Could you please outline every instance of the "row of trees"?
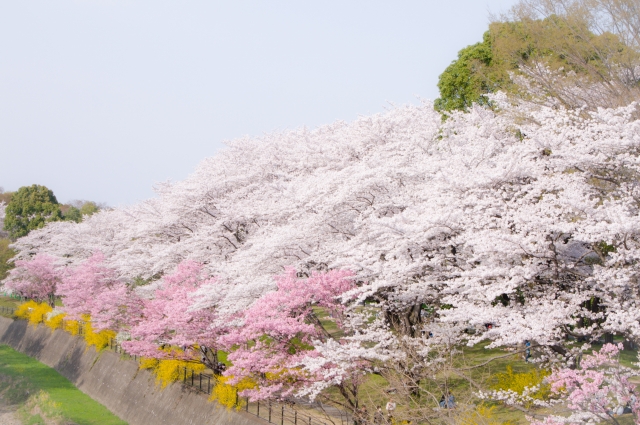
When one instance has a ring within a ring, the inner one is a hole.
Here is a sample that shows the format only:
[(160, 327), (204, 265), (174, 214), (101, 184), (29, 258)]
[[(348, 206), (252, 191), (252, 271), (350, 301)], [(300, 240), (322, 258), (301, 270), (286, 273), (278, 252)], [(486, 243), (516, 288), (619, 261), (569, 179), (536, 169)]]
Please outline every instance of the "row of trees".
[[(251, 378), (258, 386), (252, 397), (283, 397), (293, 394), (335, 398), (356, 413), (362, 399), (363, 372), (378, 370), (397, 388), (407, 388), (403, 405), (420, 406), (406, 415), (416, 421), (451, 412), (432, 410), (443, 390), (431, 378), (446, 365), (450, 374), (469, 374), (451, 358), (452, 347), (489, 341), (491, 347), (512, 347), (532, 340), (540, 364), (575, 366), (585, 346), (576, 341), (593, 341), (609, 332), (640, 341), (636, 263), (640, 253), (638, 189), (640, 122), (633, 118), (636, 106), (590, 112), (559, 109), (522, 102), (514, 106), (506, 97), (494, 96), (503, 113), (477, 107), (466, 113), (454, 113), (444, 122), (430, 104), (401, 108), (356, 122), (237, 141), (218, 156), (205, 160), (187, 181), (160, 187), (158, 197), (130, 208), (102, 211), (78, 223), (54, 222), (15, 241), (19, 265), (5, 285), (23, 293), (35, 282), (29, 267), (33, 254), (41, 254), (58, 275), (77, 276), (71, 290), (59, 289), (66, 308), (90, 306), (92, 319), (122, 333), (125, 348), (136, 354), (165, 356), (158, 347), (193, 347), (193, 358), (214, 364), (207, 354), (222, 346), (231, 350), (229, 375)], [(339, 334), (328, 335), (320, 328), (317, 308), (332, 313)], [(99, 272), (75, 275), (99, 261)], [(360, 304), (366, 301), (378, 305), (373, 312)], [(72, 301), (85, 288), (85, 299)]]
[(360, 416), (371, 376), (382, 375), (403, 407), (398, 418), (422, 423), (455, 413), (433, 408), (456, 380), (468, 381), (470, 405), (483, 395), (536, 415), (535, 406), (553, 407), (553, 398), (535, 382), (516, 391), (512, 387), (489, 391), (475, 371), (482, 365), (466, 363), (462, 347), (485, 342), (489, 348), (520, 348), (528, 340), (537, 365), (556, 370), (548, 379), (554, 392), (571, 398), (572, 423), (616, 419), (612, 414), (618, 403), (639, 411), (628, 377), (634, 372), (612, 366), (617, 348), (611, 346), (584, 363), (583, 352), (597, 339), (615, 334), (640, 343), (640, 296), (637, 265), (640, 258), (640, 127), (637, 88), (637, 1), (628, 0), (522, 1), (509, 18), (492, 25), (482, 44), (467, 48), (441, 78), (441, 98), (435, 104), (403, 107), (349, 124), (340, 122), (311, 131), (298, 130), (233, 141), (227, 150), (202, 162), (194, 174), (182, 182), (157, 186), (158, 197), (131, 207), (100, 211), (79, 223), (54, 220), (14, 242), (18, 261), (4, 287), (45, 301), (61, 296), (68, 316), (89, 315), (97, 329), (115, 329), (129, 352), (156, 358), (183, 356), (216, 369), (218, 350), (226, 350), (233, 365), (225, 372), (231, 383), (244, 382), (245, 393), (255, 399), (306, 396), (330, 399)]

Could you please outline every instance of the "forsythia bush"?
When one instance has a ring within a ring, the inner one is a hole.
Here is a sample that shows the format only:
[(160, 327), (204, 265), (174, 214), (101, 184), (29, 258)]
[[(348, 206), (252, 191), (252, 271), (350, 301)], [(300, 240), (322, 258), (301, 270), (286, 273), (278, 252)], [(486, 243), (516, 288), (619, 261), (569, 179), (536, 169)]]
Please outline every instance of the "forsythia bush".
[(548, 398), (550, 394), (550, 386), (544, 382), (544, 378), (550, 375), (550, 371), (533, 369), (527, 372), (519, 373), (515, 373), (510, 365), (506, 367), (506, 372), (496, 374), (496, 382), (493, 386), (493, 389), (498, 390), (513, 391), (521, 395), (527, 389), (538, 388), (534, 391), (529, 393), (529, 396), (538, 400), (544, 400)]
[(62, 328), (64, 318), (66, 315), (54, 309), (53, 311), (48, 314), (45, 323), (46, 326), (53, 330)]
[[(73, 335), (78, 335), (80, 330), (80, 322), (73, 320), (64, 320), (65, 314), (53, 309), (46, 303), (38, 303), (32, 300), (20, 305), (16, 311), (15, 316), (20, 319), (27, 320), (31, 324), (35, 325), (43, 323), (52, 330), (61, 329)], [(86, 315), (82, 317), (84, 324), (84, 339), (88, 346), (95, 346), (98, 351), (104, 348), (109, 344), (109, 338), (115, 338), (115, 332), (111, 331), (105, 331), (95, 332), (91, 325), (90, 316)]]
[(15, 312), (15, 317), (26, 320), (32, 325), (36, 325), (43, 322), (46, 318), (47, 313), (50, 313), (53, 309), (46, 303), (38, 303), (32, 300), (28, 301), (28, 302), (21, 304)]
[[(188, 368), (188, 377), (190, 377), (192, 373), (199, 373), (205, 370), (205, 366), (200, 363), (196, 363), (178, 359), (166, 359), (142, 358), (140, 364), (140, 369), (149, 369), (156, 377), (156, 381), (163, 389), (169, 384), (176, 381), (181, 380), (184, 375), (184, 369)], [(181, 350), (171, 349), (171, 353), (180, 354)]]
[(80, 322), (75, 320), (65, 320), (63, 324), (63, 328), (62, 329), (67, 332), (74, 336), (79, 334), (80, 330)]
[(108, 346), (111, 338), (115, 338), (116, 334), (114, 331), (108, 330), (97, 332), (94, 331), (91, 324), (90, 318), (88, 316), (83, 318), (85, 322), (84, 329), (84, 338), (88, 346), (95, 346), (98, 351)]
[(143, 357), (140, 361), (140, 367), (138, 368), (143, 369), (152, 370), (152, 371), (158, 366), (159, 360), (154, 358), (150, 358)]
[(243, 379), (235, 385), (227, 384), (227, 383), (232, 377), (218, 376), (210, 398), (210, 400), (214, 400), (228, 408), (236, 407), (239, 410), (243, 405), (244, 401), (238, 399), (238, 393), (248, 389), (253, 389), (257, 386), (254, 380), (246, 378)]

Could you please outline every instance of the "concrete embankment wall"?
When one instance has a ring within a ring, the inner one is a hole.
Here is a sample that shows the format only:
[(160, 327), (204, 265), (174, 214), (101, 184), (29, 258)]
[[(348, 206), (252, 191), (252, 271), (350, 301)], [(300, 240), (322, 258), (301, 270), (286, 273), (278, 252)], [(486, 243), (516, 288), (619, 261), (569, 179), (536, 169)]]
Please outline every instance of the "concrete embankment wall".
[(212, 402), (208, 402), (205, 396), (178, 383), (173, 384), (161, 390), (156, 384), (154, 376), (146, 370), (140, 370), (136, 361), (122, 359), (120, 355), (108, 350), (97, 353), (93, 347), (88, 348), (82, 339), (68, 334), (60, 330), (53, 331), (42, 325), (35, 327), (22, 320), (11, 320), (0, 316), (0, 344), (5, 344), (55, 369), (72, 382), (82, 391), (105, 406), (116, 415), (131, 425), (252, 425), (265, 424), (266, 422), (244, 412), (231, 411)]

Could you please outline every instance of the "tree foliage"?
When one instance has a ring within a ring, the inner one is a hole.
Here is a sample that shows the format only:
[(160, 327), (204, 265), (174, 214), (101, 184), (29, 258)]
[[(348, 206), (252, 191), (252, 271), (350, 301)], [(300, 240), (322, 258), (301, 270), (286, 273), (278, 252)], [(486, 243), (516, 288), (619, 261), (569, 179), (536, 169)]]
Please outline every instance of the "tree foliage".
[(82, 221), (84, 217), (89, 216), (99, 211), (100, 211), (101, 207), (94, 202), (90, 201), (85, 201), (77, 200), (61, 206), (62, 215), (64, 220), (68, 221), (72, 221), (78, 223)]
[(440, 111), (467, 110), (473, 103), (488, 104), (487, 94), (501, 90), (516, 96), (547, 102), (551, 100), (566, 107), (575, 108), (586, 105), (590, 108), (622, 106), (640, 98), (639, 75), (640, 58), (639, 29), (637, 25), (637, 5), (635, 0), (522, 0), (509, 14), (492, 23), (482, 42), (461, 50), (457, 59), (442, 73), (438, 84), (441, 96), (434, 104)]
[(16, 261), (16, 268), (10, 271), (9, 276), (5, 282), (4, 286), (11, 291), (16, 293), (24, 297), (40, 302), (45, 302), (53, 308), (55, 303), (55, 298), (58, 293), (58, 288), (63, 276), (63, 271), (56, 266), (52, 257), (45, 254), (38, 254), (31, 260), (22, 260)]
[(567, 402), (567, 406), (570, 410), (572, 416), (551, 416), (542, 421), (534, 421), (532, 425), (557, 425), (569, 423), (621, 423), (615, 418), (622, 413), (632, 413), (636, 424), (640, 422), (640, 403), (636, 391), (636, 385), (633, 380), (638, 378), (638, 370), (622, 366), (619, 362), (619, 355), (623, 345), (605, 344), (599, 352), (594, 350), (591, 355), (587, 355), (582, 361), (579, 368), (563, 368), (555, 371), (549, 378), (552, 391)]
[(31, 231), (37, 229), (44, 227), (46, 223), (61, 220), (62, 218), (58, 202), (53, 192), (44, 186), (36, 185), (22, 187), (12, 195), (11, 200), (6, 206), (4, 224), (4, 228), (8, 231), (11, 238), (14, 239), (25, 236)]
[(486, 95), (504, 89), (509, 78), (504, 69), (495, 63), (497, 58), (492, 48), (491, 32), (487, 31), (483, 37), (483, 41), (462, 49), (458, 54), (458, 59), (448, 66), (444, 72), (440, 75), (438, 85), (441, 97), (435, 101), (435, 108), (442, 111), (461, 110), (466, 110), (475, 103), (482, 105), (488, 105), (489, 101)]
[[(484, 389), (469, 373), (479, 366), (462, 364), (456, 356), (463, 346), (518, 347), (530, 340), (534, 361), (550, 370), (576, 370), (589, 343), (613, 332), (640, 343), (640, 294), (637, 290), (640, 243), (640, 123), (637, 104), (592, 110), (564, 108), (562, 104), (499, 94), (486, 96), (492, 107), (471, 106), (467, 113), (452, 111), (445, 122), (430, 103), (399, 108), (348, 124), (340, 122), (310, 131), (304, 129), (233, 141), (225, 151), (204, 161), (186, 181), (158, 186), (158, 196), (134, 206), (101, 211), (79, 222), (53, 222), (14, 242), (19, 262), (4, 285), (21, 294), (62, 295), (69, 316), (89, 314), (96, 329), (113, 329), (127, 351), (149, 357), (202, 363), (219, 373), (218, 348), (229, 353), (225, 384), (236, 385), (244, 378), (258, 385), (243, 392), (253, 398), (319, 397), (340, 404), (356, 416), (361, 415), (363, 381), (374, 373), (393, 384), (409, 409), (397, 413), (397, 419), (421, 423), (453, 418), (451, 409), (433, 409), (458, 376), (468, 380), (475, 393)], [(546, 402), (547, 392), (527, 387), (540, 385), (541, 374), (511, 375), (501, 402), (522, 404), (523, 410)]]

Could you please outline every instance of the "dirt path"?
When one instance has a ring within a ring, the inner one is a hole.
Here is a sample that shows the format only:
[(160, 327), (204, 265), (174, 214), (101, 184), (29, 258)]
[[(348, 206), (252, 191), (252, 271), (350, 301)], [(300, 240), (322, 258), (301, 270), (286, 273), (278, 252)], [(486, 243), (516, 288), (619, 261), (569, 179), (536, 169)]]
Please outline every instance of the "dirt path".
[(4, 406), (0, 405), (0, 425), (21, 425), (22, 423), (18, 418), (16, 412), (17, 406)]

